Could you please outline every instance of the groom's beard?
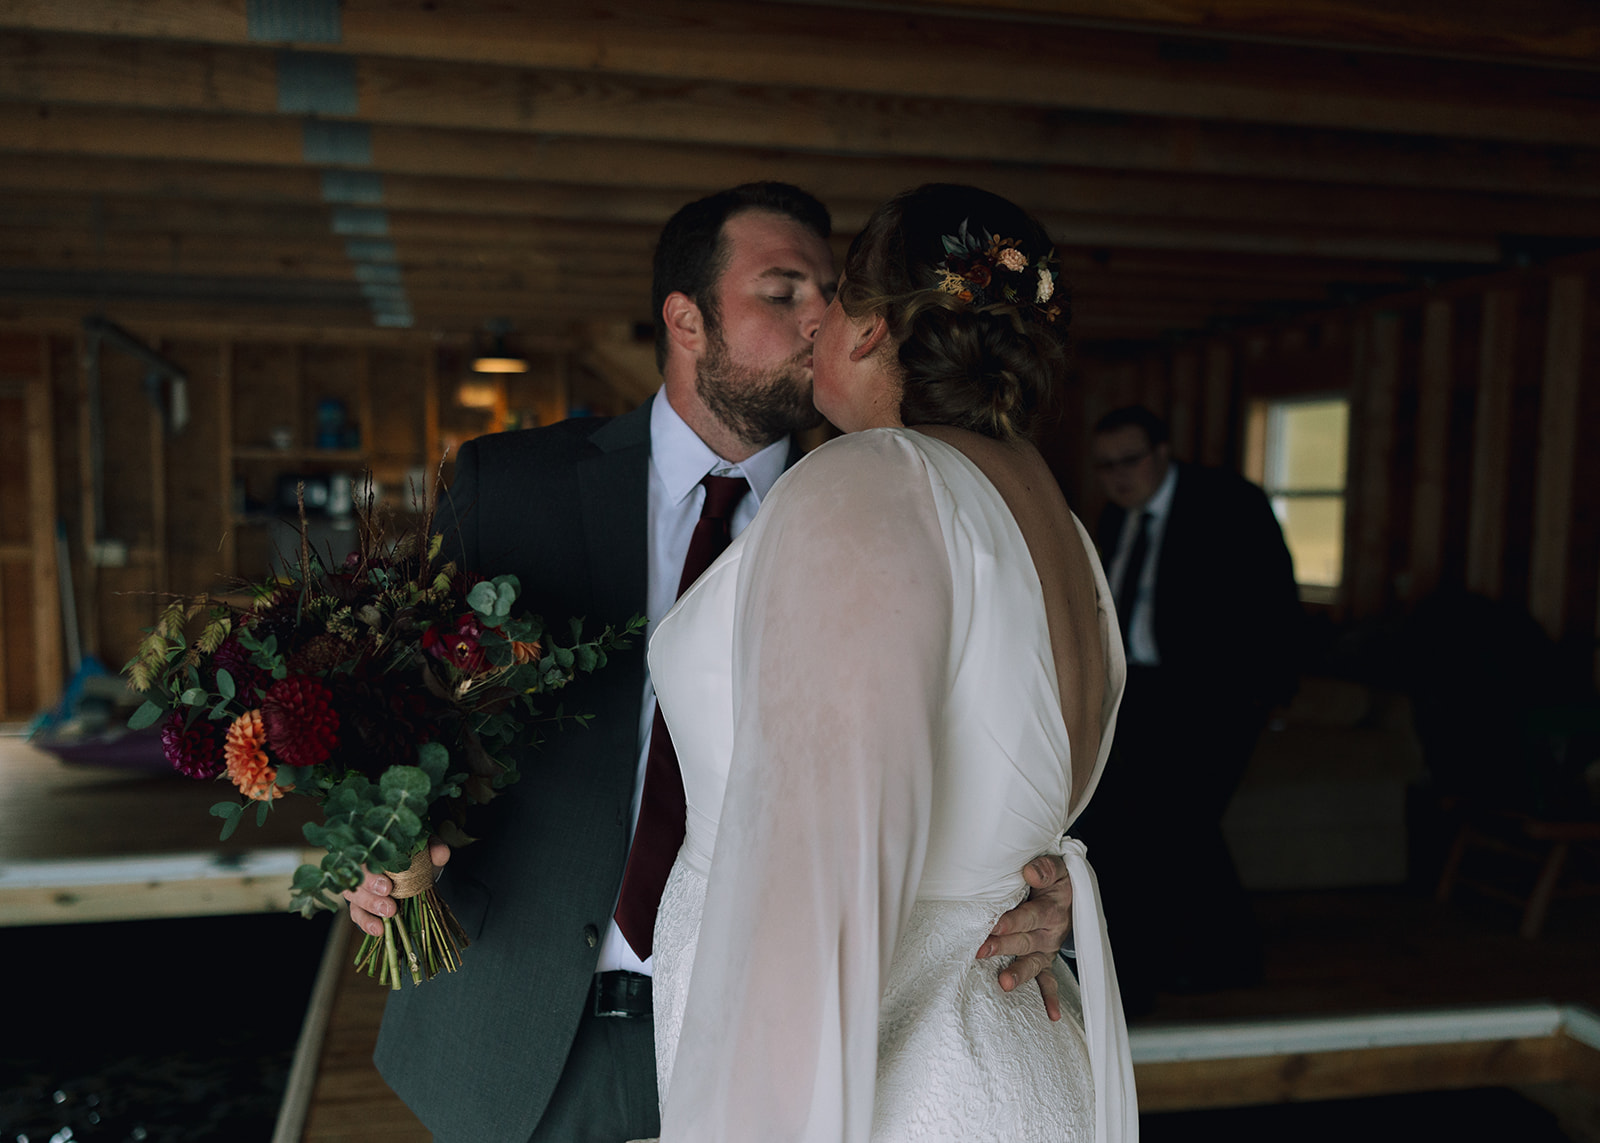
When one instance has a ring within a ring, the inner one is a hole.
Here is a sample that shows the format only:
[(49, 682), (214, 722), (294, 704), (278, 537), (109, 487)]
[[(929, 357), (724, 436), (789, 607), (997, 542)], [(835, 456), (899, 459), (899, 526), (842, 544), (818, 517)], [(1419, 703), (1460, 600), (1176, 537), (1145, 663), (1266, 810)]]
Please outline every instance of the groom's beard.
[(710, 331), (707, 354), (700, 362), (696, 380), (697, 393), (713, 415), (743, 443), (761, 449), (791, 434), (817, 426), (822, 419), (812, 402), (810, 369), (807, 363), (813, 352), (808, 347), (778, 367), (763, 370), (734, 362), (719, 331)]

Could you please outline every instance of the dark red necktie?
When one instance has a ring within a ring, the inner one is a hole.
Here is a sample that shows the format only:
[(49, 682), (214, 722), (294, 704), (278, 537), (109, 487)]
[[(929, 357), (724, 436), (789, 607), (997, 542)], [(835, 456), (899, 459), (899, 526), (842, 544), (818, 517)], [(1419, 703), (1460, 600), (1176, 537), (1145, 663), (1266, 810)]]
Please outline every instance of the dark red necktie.
[[(614, 919), (631, 947), (642, 960), (650, 956), (653, 948), (653, 929), (661, 895), (686, 831), (686, 798), (677, 759), (664, 718), (658, 705), (650, 738), (640, 810)], [(731, 542), (731, 515), (750, 487), (744, 478), (707, 475), (701, 482), (707, 490), (701, 516), (694, 527), (678, 589), (680, 596)]]

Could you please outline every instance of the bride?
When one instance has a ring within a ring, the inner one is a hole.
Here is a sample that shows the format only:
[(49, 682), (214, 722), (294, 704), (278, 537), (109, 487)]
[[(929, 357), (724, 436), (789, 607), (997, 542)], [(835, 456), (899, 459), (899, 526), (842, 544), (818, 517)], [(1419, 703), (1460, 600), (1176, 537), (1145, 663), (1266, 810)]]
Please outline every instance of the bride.
[[(1011, 202), (973, 188), (930, 184), (880, 207), (851, 246), (839, 290), (814, 344), (815, 401), (846, 435), (817, 449), (774, 486), (757, 518), (663, 620), (650, 648), (650, 671), (680, 759), (688, 803), (688, 833), (661, 904), (655, 937), (655, 1007), (664, 1134), (667, 1143), (1133, 1140), (1138, 1130), (1126, 1034), (1093, 874), (1066, 829), (1094, 790), (1109, 747), (1125, 671), (1109, 590), (1088, 538), (1026, 434), (1032, 416), (1062, 376), (1067, 313), (1049, 238)], [(997, 918), (1026, 894), (1018, 868), (1045, 850), (1063, 854), (1073, 881), (1078, 985), (1058, 958), (1054, 967), (1069, 1016), (1053, 1023), (1026, 989), (1006, 993), (975, 955)]]

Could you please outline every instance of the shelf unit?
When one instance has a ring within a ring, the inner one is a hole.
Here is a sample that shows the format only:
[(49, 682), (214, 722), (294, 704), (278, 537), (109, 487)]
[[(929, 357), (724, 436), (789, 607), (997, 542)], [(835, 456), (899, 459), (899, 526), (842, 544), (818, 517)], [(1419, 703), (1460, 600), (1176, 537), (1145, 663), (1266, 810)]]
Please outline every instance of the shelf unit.
[[(436, 362), (432, 345), (291, 343), (241, 340), (226, 344), (221, 355), (221, 420), (224, 427), (219, 500), (224, 575), (254, 580), (268, 573), (280, 536), (291, 533), (296, 510), (279, 487), (295, 476), (314, 480), (346, 473), (358, 491), (365, 474), (370, 472), (389, 508), (402, 514), (414, 508), (411, 486), (420, 472), (424, 495), (433, 495), (430, 459), (438, 453), (439, 423)], [(316, 447), (318, 403), (332, 399), (343, 405), (346, 423), (359, 443)], [(314, 536), (354, 530), (338, 528), (324, 512), (310, 514)]]

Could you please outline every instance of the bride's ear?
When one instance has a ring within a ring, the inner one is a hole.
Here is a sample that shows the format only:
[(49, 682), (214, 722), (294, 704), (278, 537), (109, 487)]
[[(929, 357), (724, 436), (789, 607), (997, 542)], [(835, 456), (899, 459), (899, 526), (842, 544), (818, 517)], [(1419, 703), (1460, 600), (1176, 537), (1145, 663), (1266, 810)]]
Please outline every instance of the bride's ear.
[(855, 343), (850, 353), (850, 361), (858, 362), (872, 355), (888, 339), (889, 333), (886, 320), (881, 312), (873, 313), (870, 323), (858, 328)]

